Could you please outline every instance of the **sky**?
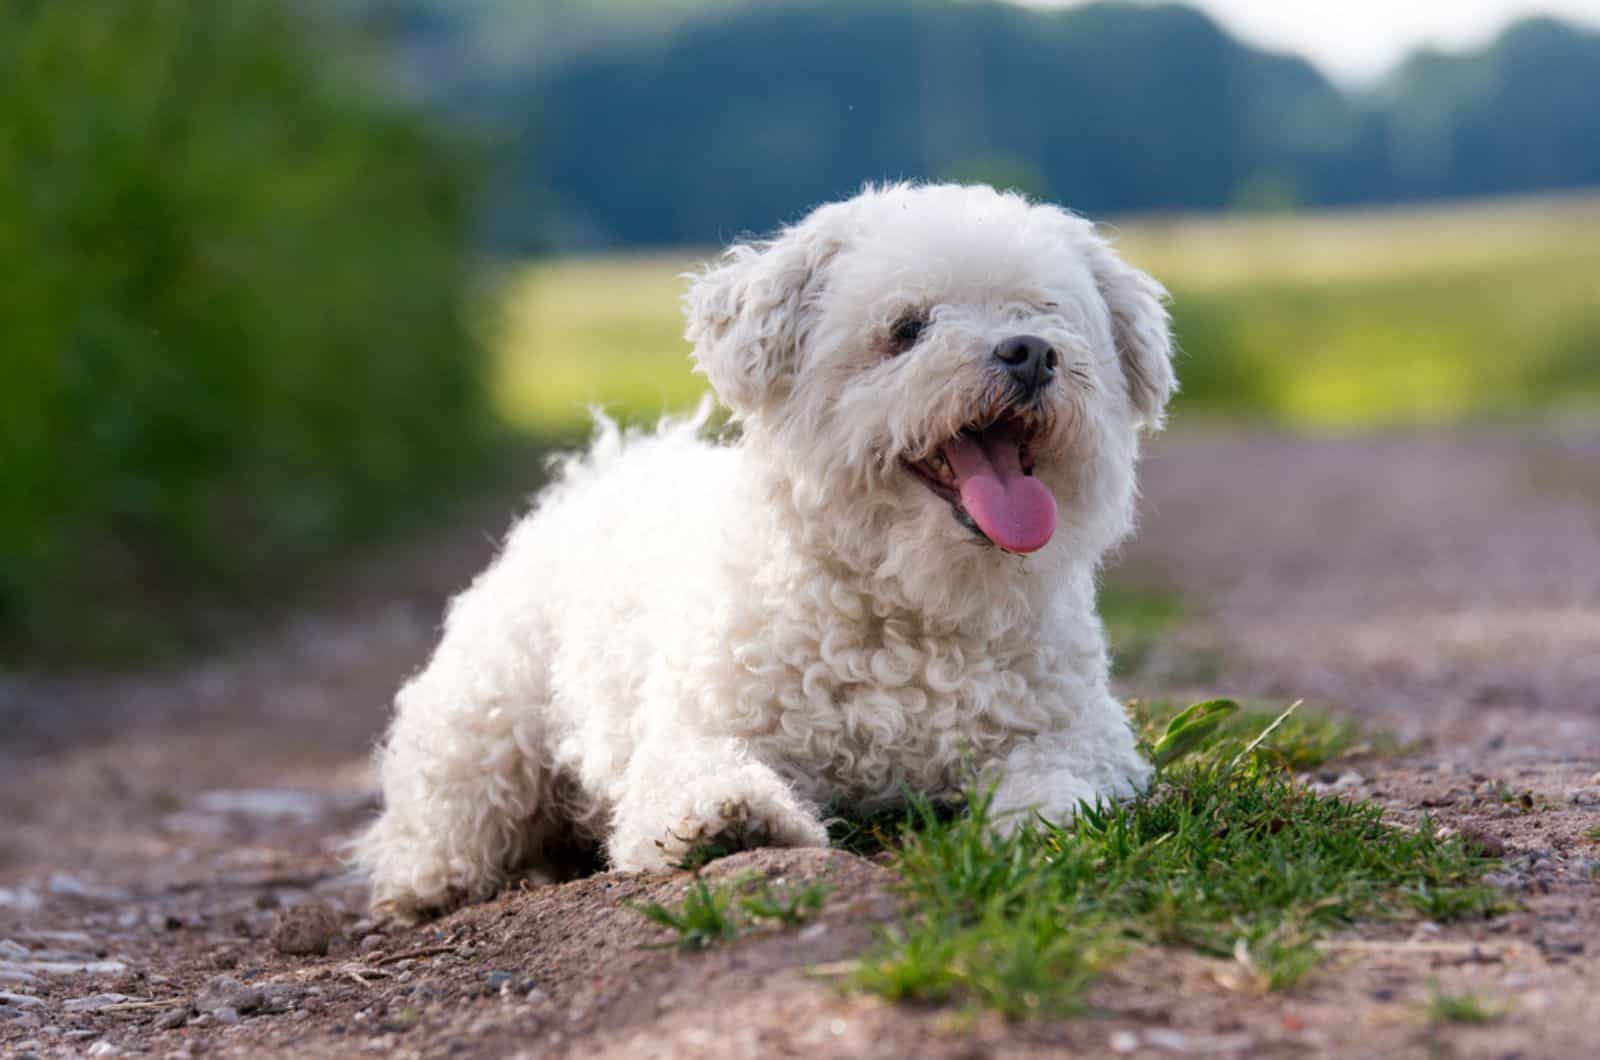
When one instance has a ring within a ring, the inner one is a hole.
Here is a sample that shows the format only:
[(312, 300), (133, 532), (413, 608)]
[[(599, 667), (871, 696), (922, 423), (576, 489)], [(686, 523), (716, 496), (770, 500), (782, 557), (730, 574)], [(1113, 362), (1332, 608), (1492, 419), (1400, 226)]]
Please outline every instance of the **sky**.
[[(1206, 11), (1241, 39), (1272, 50), (1294, 52), (1310, 60), (1330, 76), (1346, 84), (1364, 84), (1378, 78), (1412, 49), (1426, 44), (1453, 50), (1479, 46), (1495, 36), (1508, 22), (1527, 15), (1550, 14), (1600, 28), (1600, 0), (1184, 0)], [(1039, 6), (1068, 6), (1083, 0), (1025, 0)]]

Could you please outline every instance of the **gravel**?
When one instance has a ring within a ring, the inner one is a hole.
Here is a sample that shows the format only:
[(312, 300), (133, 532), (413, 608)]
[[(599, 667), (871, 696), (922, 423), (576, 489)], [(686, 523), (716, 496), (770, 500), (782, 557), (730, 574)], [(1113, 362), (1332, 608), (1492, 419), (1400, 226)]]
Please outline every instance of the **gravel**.
[(225, 1010), (231, 1010), (236, 1020), (239, 1014), (254, 1012), (262, 1008), (266, 1001), (266, 993), (259, 987), (248, 985), (232, 977), (219, 976), (210, 980), (194, 998), (192, 1003), (196, 1012), (212, 1014), (214, 1018), (223, 1019), (217, 1014)]

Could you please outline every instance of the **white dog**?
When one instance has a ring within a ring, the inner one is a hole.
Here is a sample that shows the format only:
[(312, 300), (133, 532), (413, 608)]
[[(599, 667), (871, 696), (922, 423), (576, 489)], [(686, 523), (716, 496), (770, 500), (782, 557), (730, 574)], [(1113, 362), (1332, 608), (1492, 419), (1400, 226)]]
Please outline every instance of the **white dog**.
[(985, 187), (893, 185), (820, 208), (767, 243), (736, 246), (693, 282), (685, 303), (694, 359), (742, 430), (731, 445), (700, 440), (704, 416), (627, 436), (605, 421), (590, 452), (571, 459), (508, 539), (498, 560), (453, 602), (436, 655), (398, 695), (396, 716), (380, 757), (386, 810), (356, 846), (379, 913), (408, 920), (491, 894), (515, 871), (548, 869), (555, 848), (591, 843), (619, 870), (659, 869), (682, 862), (696, 844), (825, 846), (825, 810), (869, 811), (897, 803), (907, 791), (948, 794), (976, 776), (994, 786), (993, 812), (1003, 821), (1070, 817), (1081, 800), (1132, 797), (1150, 778), (1120, 704), (1109, 694), (1107, 652), (1093, 597), (1100, 558), (1130, 530), (1140, 427), (1157, 427), (1174, 384), (1163, 288), (1117, 258), (1085, 219)]

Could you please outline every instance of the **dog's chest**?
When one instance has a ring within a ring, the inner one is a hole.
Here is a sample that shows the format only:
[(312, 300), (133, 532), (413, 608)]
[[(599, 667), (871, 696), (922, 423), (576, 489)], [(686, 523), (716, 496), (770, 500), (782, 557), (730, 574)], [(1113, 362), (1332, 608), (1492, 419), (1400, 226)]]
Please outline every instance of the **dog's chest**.
[(735, 696), (732, 726), (762, 760), (778, 769), (815, 801), (866, 804), (896, 801), (907, 789), (931, 793), (958, 787), (973, 764), (1000, 758), (1021, 739), (1061, 724), (1069, 705), (1073, 683), (1059, 654), (1024, 637), (998, 644), (952, 634), (934, 635), (910, 621), (815, 606), (790, 610), (735, 640), (730, 659)]

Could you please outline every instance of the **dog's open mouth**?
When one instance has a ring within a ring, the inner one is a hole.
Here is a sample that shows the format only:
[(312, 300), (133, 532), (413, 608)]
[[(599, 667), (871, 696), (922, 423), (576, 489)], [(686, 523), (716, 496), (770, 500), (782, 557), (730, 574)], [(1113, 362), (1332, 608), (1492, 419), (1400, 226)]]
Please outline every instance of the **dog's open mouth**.
[(1033, 476), (1032, 432), (1020, 418), (1005, 418), (985, 426), (969, 426), (924, 460), (905, 462), (930, 490), (950, 504), (958, 521), (999, 547), (1013, 553), (1030, 553), (1049, 542), (1056, 525), (1056, 502), (1048, 488)]

